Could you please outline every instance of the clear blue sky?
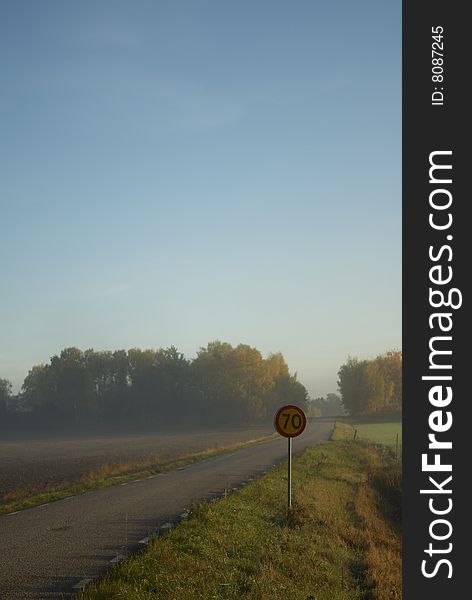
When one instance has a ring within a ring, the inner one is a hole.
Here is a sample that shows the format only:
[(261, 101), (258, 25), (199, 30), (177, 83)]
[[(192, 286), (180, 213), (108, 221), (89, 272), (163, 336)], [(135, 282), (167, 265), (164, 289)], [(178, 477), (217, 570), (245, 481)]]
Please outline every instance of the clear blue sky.
[(401, 5), (400, 1), (230, 0), (41, 0), (2, 0), (0, 10), (0, 374), (19, 386), (31, 365), (46, 361), (65, 346), (105, 349), (175, 345), (190, 358), (211, 339), (250, 344), (264, 352), (281, 351), (314, 397), (336, 390), (337, 369), (348, 355), (367, 357), (401, 346)]

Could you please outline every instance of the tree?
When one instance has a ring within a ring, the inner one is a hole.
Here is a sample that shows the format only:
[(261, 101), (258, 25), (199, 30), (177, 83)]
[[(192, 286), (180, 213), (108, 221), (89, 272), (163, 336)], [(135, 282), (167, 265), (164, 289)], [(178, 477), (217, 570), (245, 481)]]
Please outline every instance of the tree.
[(374, 412), (378, 410), (383, 406), (385, 383), (378, 361), (362, 361), (362, 373), (361, 378), (364, 385), (364, 401), (362, 411), (364, 413)]
[(234, 347), (227, 343), (216, 341), (208, 344), (206, 348), (201, 348), (191, 365), (199, 395), (198, 404), (217, 421), (245, 422), (272, 418), (275, 409), (282, 404), (291, 403), (297, 404), (302, 408), (306, 408), (308, 395), (306, 389), (297, 379), (296, 375), (290, 375), (288, 367), (281, 353), (271, 354), (265, 360), (257, 349), (244, 344)]
[(319, 416), (336, 416), (344, 414), (345, 410), (340, 397), (336, 394), (332, 393), (328, 393), (326, 397), (319, 397), (311, 401), (312, 409), (312, 413), (315, 409), (319, 412)]
[(0, 419), (5, 419), (12, 399), (12, 385), (10, 381), (6, 379), (0, 378)]
[(32, 367), (25, 378), (21, 390), (21, 396), (24, 408), (32, 412), (54, 415), (59, 413), (56, 400), (57, 388), (53, 373), (49, 365), (38, 364)]
[(342, 401), (347, 411), (352, 415), (368, 414), (382, 410), (401, 410), (402, 368), (401, 352), (391, 351), (372, 360), (366, 360), (360, 361), (356, 358), (348, 358), (347, 362), (341, 366), (338, 375), (339, 379), (338, 384), (342, 397)]
[(384, 379), (384, 405), (385, 409), (397, 410), (401, 410), (402, 406), (402, 351), (389, 351), (384, 354), (377, 357), (377, 360)]
[(306, 413), (308, 417), (318, 418), (322, 416), (322, 412), (321, 408), (316, 405), (314, 401), (315, 400), (309, 400), (308, 404), (307, 413)]
[(284, 404), (294, 404), (300, 407), (302, 410), (307, 411), (308, 407), (308, 393), (305, 387), (298, 381), (296, 372), (293, 376), (289, 374), (280, 376), (276, 379), (274, 389), (274, 397), (276, 400), (276, 406), (280, 406)]
[(87, 372), (87, 359), (83, 352), (74, 346), (62, 350), (60, 356), (52, 357), (50, 366), (56, 385), (56, 405), (64, 416), (76, 424), (83, 420), (94, 416), (97, 412), (96, 396), (92, 379)]
[(23, 383), (21, 396), (26, 412), (34, 413), (34, 418), (77, 425), (99, 420), (130, 421), (158, 424), (163, 423), (199, 422), (212, 423), (240, 423), (272, 419), (274, 409), (284, 403), (292, 403), (306, 409), (308, 396), (306, 389), (298, 380), (296, 374), (292, 375), (281, 353), (271, 354), (265, 359), (257, 348), (244, 344), (236, 346), (220, 341), (214, 341), (199, 350), (194, 361), (189, 361), (173, 346), (156, 350), (135, 348), (128, 350), (96, 351), (91, 348), (84, 351), (74, 347), (65, 348), (46, 365), (36, 365), (29, 372)]
[(155, 357), (155, 352), (150, 349), (143, 350), (136, 348), (128, 350), (129, 375), (131, 387), (130, 394), (130, 406), (128, 406), (128, 412), (135, 415), (139, 415), (144, 418), (149, 418), (154, 414), (153, 407), (155, 400), (155, 392), (153, 378), (153, 369)]
[(264, 404), (264, 399), (270, 388), (271, 381), (269, 372), (266, 368), (262, 356), (258, 350), (247, 345), (241, 344), (234, 348), (229, 344), (216, 341), (208, 344), (206, 348), (201, 348), (192, 364), (193, 369), (201, 391), (201, 401), (213, 417), (218, 420), (229, 419), (239, 422), (250, 419), (256, 419), (264, 416), (266, 411)]
[(366, 414), (379, 408), (383, 400), (383, 380), (377, 363), (369, 361), (360, 361), (356, 358), (349, 358), (347, 362), (341, 367), (338, 373), (339, 380), (338, 384), (342, 399), (343, 404), (349, 414), (354, 415)]
[(361, 379), (361, 365), (357, 358), (349, 358), (346, 363), (341, 366), (338, 372), (338, 385), (342, 398), (342, 402), (349, 414), (354, 415), (358, 414), (362, 412), (364, 396), (364, 391)]
[[(102, 418), (109, 415), (108, 412), (115, 400), (114, 371), (114, 356), (112, 352), (108, 351), (97, 351), (89, 349), (84, 352), (84, 385), (85, 389), (84, 393), (89, 397), (87, 404), (94, 406), (94, 412)], [(112, 407), (111, 412), (114, 412)]]

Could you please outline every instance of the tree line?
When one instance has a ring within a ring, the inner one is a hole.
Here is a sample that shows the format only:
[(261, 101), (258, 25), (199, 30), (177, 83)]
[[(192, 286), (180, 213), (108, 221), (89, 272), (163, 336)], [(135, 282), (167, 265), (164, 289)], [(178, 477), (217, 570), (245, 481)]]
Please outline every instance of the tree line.
[(314, 417), (330, 417), (341, 416), (346, 414), (341, 397), (334, 393), (329, 393), (324, 397), (318, 397), (309, 401), (308, 415)]
[(269, 354), (265, 359), (257, 348), (242, 344), (234, 347), (229, 343), (214, 341), (199, 350), (194, 359), (189, 360), (174, 347), (155, 349), (137, 349), (109, 351), (81, 350), (75, 347), (66, 348), (51, 358), (49, 363), (36, 365), (29, 371), (18, 394), (12, 395), (10, 381), (0, 378), (0, 420), (5, 424), (37, 423), (43, 425), (80, 425), (90, 423), (131, 423), (156, 425), (177, 424), (242, 424), (272, 419), (275, 409), (283, 403), (292, 403), (306, 409), (308, 398), (307, 390), (290, 371), (281, 353)]
[(340, 368), (338, 374), (338, 385), (344, 407), (349, 414), (353, 416), (387, 413), (389, 414), (400, 413), (402, 409), (402, 351), (389, 351), (371, 360), (360, 360), (356, 358), (350, 358)]

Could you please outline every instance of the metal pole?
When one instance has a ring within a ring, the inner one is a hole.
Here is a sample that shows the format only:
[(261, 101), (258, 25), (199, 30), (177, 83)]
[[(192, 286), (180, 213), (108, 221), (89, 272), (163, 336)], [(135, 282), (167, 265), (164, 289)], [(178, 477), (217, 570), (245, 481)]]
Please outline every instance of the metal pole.
[(290, 436), (288, 439), (288, 510), (290, 513), (292, 506), (291, 482), (292, 470), (292, 439)]

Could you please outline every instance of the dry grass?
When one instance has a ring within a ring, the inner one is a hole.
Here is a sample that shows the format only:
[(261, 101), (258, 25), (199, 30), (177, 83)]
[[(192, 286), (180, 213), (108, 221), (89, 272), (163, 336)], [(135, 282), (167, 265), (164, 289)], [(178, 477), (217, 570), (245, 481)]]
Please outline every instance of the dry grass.
[(402, 564), (401, 559), (401, 539), (396, 530), (382, 516), (378, 509), (379, 498), (375, 490), (366, 483), (361, 483), (356, 502), (356, 511), (363, 523), (364, 527), (363, 535), (365, 539), (366, 548), (365, 553), (365, 559), (366, 567), (365, 576), (367, 584), (371, 591), (371, 597), (376, 600), (402, 600), (401, 579)]
[(370, 589), (373, 600), (402, 600), (401, 523), (401, 466), (387, 454), (377, 450), (376, 452), (369, 451), (369, 460), (366, 478), (359, 487), (355, 505), (356, 512), (361, 520), (365, 546), (366, 581)]
[[(286, 467), (282, 464), (274, 468), (265, 476), (215, 504), (194, 507), (191, 516), (168, 534), (153, 541), (145, 551), (128, 559), (90, 589), (78, 596), (85, 600), (211, 600), (368, 600), (395, 600), (400, 597), (400, 527), (387, 515), (394, 515), (395, 492), (388, 487), (394, 478), (380, 481), (376, 467), (387, 467), (388, 455), (382, 455), (375, 446), (343, 440), (311, 448), (301, 453), (294, 460), (294, 483), (295, 509), (288, 519), (286, 513)], [(352, 433), (339, 427), (335, 437), (352, 437)]]
[[(401, 512), (401, 492), (402, 480), (401, 465), (394, 459), (392, 453), (384, 450), (381, 446), (375, 448), (365, 444), (359, 444), (359, 451), (365, 454), (366, 470), (359, 486), (355, 503), (355, 511), (360, 520), (364, 550), (364, 576), (367, 589), (366, 596), (372, 600), (402, 600), (402, 557)], [(349, 424), (340, 424), (338, 439), (353, 439)]]

